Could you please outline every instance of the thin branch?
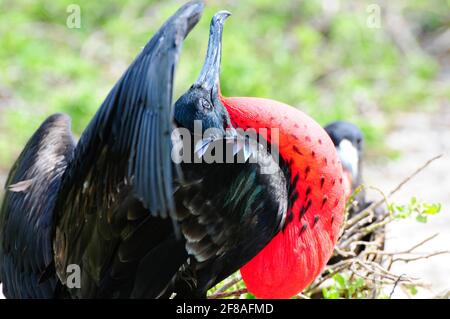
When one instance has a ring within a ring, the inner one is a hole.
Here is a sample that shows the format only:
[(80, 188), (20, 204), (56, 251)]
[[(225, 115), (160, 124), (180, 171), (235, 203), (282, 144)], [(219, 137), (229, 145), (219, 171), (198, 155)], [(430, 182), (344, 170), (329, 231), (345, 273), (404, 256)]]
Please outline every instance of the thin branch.
[(428, 242), (435, 238), (440, 234), (438, 233), (435, 234), (423, 240), (409, 249), (409, 250), (406, 251), (406, 253), (410, 253), (414, 250)]
[(440, 234), (438, 233), (435, 234), (421, 241), (417, 244), (406, 250), (402, 251), (394, 252), (378, 251), (377, 253), (381, 255), (399, 255), (410, 254), (416, 249), (422, 246), (426, 243), (437, 237)]
[(444, 254), (449, 254), (450, 252), (450, 251), (439, 251), (437, 252), (436, 252), (425, 255), (412, 258), (404, 258), (400, 257), (396, 258), (393, 259), (393, 263), (398, 261), (402, 261), (406, 263), (423, 259), (428, 259), (428, 258)]
[[(386, 197), (386, 198), (390, 198), (391, 197), (413, 178), (421, 172), (433, 162), (442, 157), (443, 157), (443, 153), (430, 159), (408, 176), (389, 193)], [(384, 201), (384, 199), (379, 200), (374, 206), (374, 208), (375, 208), (381, 205)]]
[(234, 291), (218, 293), (219, 294), (211, 295), (207, 298), (209, 299), (217, 299), (230, 297), (234, 296), (239, 297), (244, 294), (248, 292), (249, 291), (245, 288), (241, 289), (239, 289)]
[(241, 281), (242, 279), (240, 275), (237, 276), (233, 278), (215, 291), (209, 296), (211, 297), (215, 297), (216, 295), (224, 292), (230, 288), (234, 285)]
[(394, 293), (396, 288), (400, 281), (403, 276), (407, 274), (401, 274), (395, 282), (391, 292), (389, 296), (390, 300), (391, 299)]

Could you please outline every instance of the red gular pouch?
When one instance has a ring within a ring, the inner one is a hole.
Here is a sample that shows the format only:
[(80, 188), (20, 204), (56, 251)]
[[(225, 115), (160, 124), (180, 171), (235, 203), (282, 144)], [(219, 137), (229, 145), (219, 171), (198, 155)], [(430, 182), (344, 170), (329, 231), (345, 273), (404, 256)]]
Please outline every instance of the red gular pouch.
[(269, 244), (241, 269), (243, 279), (249, 291), (259, 298), (289, 298), (301, 292), (320, 274), (332, 254), (344, 219), (345, 201), (345, 187), (342, 168), (334, 145), (325, 130), (310, 117), (294, 107), (275, 101), (267, 99), (245, 97), (221, 98), (222, 102), (228, 110), (232, 124), (237, 128), (261, 130), (261, 134), (268, 142), (272, 143), (271, 129), (275, 128), (279, 130), (278, 141), (272, 141), (278, 144), (279, 154), (287, 168), (287, 178), (290, 182), (289, 191), (290, 204), (286, 212), (285, 223), (282, 230), (271, 240)]

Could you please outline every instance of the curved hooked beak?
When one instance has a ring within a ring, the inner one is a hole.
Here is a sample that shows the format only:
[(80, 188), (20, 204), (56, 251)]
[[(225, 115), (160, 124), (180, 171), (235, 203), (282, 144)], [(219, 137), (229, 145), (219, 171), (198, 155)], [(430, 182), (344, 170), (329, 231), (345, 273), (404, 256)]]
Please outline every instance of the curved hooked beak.
[(219, 83), (220, 79), (220, 68), (222, 51), (222, 38), (224, 21), (232, 14), (227, 11), (220, 11), (214, 15), (211, 21), (209, 40), (206, 58), (200, 74), (193, 86), (202, 87), (211, 92), (213, 97), (217, 97), (219, 93), (220, 87)]
[[(222, 51), (222, 40), (224, 21), (232, 14), (227, 11), (218, 11), (211, 20), (208, 47), (205, 62), (199, 76), (193, 86), (194, 87), (201, 87), (209, 92), (210, 92), (212, 100), (216, 100), (218, 104), (222, 105), (219, 95), (220, 91), (220, 70)], [(236, 130), (232, 126), (228, 114), (227, 115), (227, 127), (223, 135), (215, 136), (213, 135), (205, 139), (198, 141), (195, 148), (195, 152), (201, 157), (206, 151), (208, 147), (214, 140), (224, 138), (229, 143), (233, 143), (233, 155), (237, 154), (240, 150), (244, 150), (244, 159), (246, 162), (254, 150), (250, 145), (249, 141), (243, 138), (237, 134)]]

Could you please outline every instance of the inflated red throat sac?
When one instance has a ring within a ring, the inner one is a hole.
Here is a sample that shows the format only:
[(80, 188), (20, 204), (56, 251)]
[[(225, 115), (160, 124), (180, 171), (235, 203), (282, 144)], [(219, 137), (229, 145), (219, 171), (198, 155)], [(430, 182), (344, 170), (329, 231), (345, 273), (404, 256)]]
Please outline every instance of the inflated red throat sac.
[(344, 218), (345, 202), (343, 172), (335, 147), (325, 130), (310, 117), (294, 107), (272, 100), (258, 98), (242, 97), (225, 98), (220, 98), (228, 111), (233, 125), (237, 128), (247, 129), (252, 128), (258, 131), (264, 128), (260, 134), (271, 144), (271, 129), (275, 128), (279, 129), (278, 146), (280, 156), (289, 167), (290, 189), (290, 202), (283, 230), (278, 233), (264, 249), (241, 269), (243, 279), (249, 291), (259, 298), (288, 298), (297, 294), (307, 287), (322, 271), (333, 252)]

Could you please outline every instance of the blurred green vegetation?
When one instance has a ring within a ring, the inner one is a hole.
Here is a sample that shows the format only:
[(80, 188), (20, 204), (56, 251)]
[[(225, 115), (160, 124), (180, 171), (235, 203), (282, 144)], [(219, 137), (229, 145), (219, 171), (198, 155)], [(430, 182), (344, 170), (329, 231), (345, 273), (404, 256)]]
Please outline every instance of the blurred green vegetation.
[[(218, 0), (209, 1), (202, 20), (185, 42), (177, 74), (176, 96), (186, 90), (195, 79), (201, 67), (207, 44), (209, 20), (216, 10), (227, 9), (233, 13), (225, 27), (221, 84), (224, 95), (231, 96), (247, 95), (273, 98), (295, 106), (307, 112), (322, 124), (338, 119), (347, 119), (360, 125), (373, 149), (383, 150), (382, 138), (390, 116), (395, 116), (395, 111), (413, 108), (432, 110), (450, 95), (449, 89), (437, 83), (440, 67), (436, 58), (422, 50), (402, 51), (386, 24), (384, 10), (385, 1), (381, 2), (382, 13), (380, 29), (367, 27), (368, 6), (375, 1), (322, 1)], [(0, 169), (6, 170), (17, 156), (26, 141), (47, 116), (55, 112), (63, 112), (72, 116), (74, 132), (79, 135), (87, 124), (113, 84), (160, 25), (184, 1), (120, 0), (101, 1), (71, 0), (0, 0)], [(397, 1), (411, 30), (396, 30), (421, 35), (449, 26), (449, 0), (413, 1)], [(66, 26), (67, 6), (74, 3), (81, 7), (81, 29), (71, 29)]]

